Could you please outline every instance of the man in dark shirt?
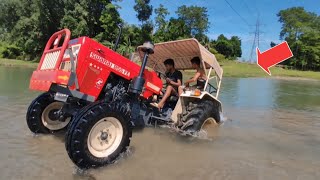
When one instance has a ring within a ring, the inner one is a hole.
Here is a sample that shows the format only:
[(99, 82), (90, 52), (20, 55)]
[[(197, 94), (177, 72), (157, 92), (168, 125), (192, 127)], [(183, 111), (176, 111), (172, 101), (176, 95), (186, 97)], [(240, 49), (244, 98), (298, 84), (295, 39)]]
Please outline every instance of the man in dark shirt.
[(182, 82), (182, 73), (179, 71), (175, 69), (174, 62), (172, 59), (168, 59), (164, 61), (164, 64), (166, 68), (166, 76), (167, 76), (166, 80), (167, 84), (166, 91), (161, 100), (158, 104), (154, 103), (151, 105), (158, 107), (159, 109), (163, 108), (164, 105), (166, 101), (171, 95), (175, 95), (178, 96), (178, 87), (181, 86)]

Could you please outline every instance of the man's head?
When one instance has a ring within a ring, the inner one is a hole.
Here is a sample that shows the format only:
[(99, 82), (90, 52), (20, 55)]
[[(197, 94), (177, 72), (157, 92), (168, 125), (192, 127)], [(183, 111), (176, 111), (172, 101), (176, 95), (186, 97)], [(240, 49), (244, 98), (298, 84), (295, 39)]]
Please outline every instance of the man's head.
[(174, 63), (173, 59), (166, 59), (164, 62), (164, 64), (166, 68), (167, 71), (172, 71), (174, 68)]
[(191, 59), (192, 67), (195, 69), (199, 68), (200, 66), (201, 61), (199, 57), (195, 57)]

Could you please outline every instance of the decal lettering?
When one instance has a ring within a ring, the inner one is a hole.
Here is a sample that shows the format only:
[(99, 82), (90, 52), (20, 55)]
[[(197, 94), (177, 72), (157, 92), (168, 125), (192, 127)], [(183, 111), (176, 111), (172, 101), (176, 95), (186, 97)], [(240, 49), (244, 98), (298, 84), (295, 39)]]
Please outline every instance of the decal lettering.
[(147, 87), (148, 87), (156, 91), (156, 92), (160, 91), (160, 88), (153, 84), (149, 82), (146, 83)]
[(98, 89), (100, 89), (103, 85), (103, 80), (100, 78), (99, 77), (96, 81), (96, 86), (94, 86)]
[(124, 75), (128, 77), (130, 76), (130, 72), (124, 69), (113, 63), (102, 57), (98, 55), (93, 52), (90, 53), (90, 58), (91, 58), (111, 68), (111, 69), (115, 69), (114, 70), (119, 72)]

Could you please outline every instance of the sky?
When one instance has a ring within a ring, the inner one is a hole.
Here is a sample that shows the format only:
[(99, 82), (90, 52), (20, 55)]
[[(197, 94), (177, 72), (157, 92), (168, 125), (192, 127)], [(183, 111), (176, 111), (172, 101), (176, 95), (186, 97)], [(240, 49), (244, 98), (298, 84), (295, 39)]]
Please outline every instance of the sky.
[[(293, 7), (303, 7), (308, 11), (313, 12), (320, 15), (320, 0), (151, 0), (151, 4), (155, 10), (161, 3), (169, 10), (170, 14), (167, 18), (176, 17), (175, 12), (179, 6), (185, 5), (188, 6), (194, 5), (198, 6), (207, 7), (209, 17), (210, 27), (207, 33), (208, 37), (215, 40), (220, 34), (224, 34), (226, 37), (237, 36), (241, 38), (242, 42), (242, 56), (239, 60), (247, 61), (250, 59), (251, 51), (253, 45), (254, 35), (257, 20), (259, 15), (260, 29), (260, 43), (259, 48), (262, 52), (270, 48), (270, 42), (280, 43), (279, 36), (281, 29), (281, 24), (278, 20), (277, 13), (281, 10)], [(115, 4), (120, 5), (121, 9), (119, 9), (120, 15), (127, 23), (139, 25), (140, 23), (136, 17), (136, 13), (133, 8), (134, 4), (134, 0), (123, 0)], [(254, 50), (253, 58), (255, 61), (256, 55)], [(151, 18), (154, 20), (154, 12)], [(229, 6), (231, 5), (235, 10), (235, 11)]]

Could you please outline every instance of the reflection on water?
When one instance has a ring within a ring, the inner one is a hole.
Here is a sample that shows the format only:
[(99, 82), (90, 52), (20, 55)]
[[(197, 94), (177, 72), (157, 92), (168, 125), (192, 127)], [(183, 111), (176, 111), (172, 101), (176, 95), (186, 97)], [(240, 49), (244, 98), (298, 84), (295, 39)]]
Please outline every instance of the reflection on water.
[(249, 108), (269, 109), (273, 109), (277, 108), (293, 110), (306, 110), (313, 111), (320, 106), (320, 93), (319, 89), (320, 85), (320, 81), (306, 80), (307, 81), (295, 80), (281, 80), (275, 79), (253, 78), (223, 78), (222, 91), (220, 98), (223, 102), (225, 106), (229, 106)]
[(133, 135), (130, 151), (126, 154), (113, 165), (83, 172), (76, 169), (69, 159), (65, 150), (63, 134), (45, 136), (41, 135), (35, 136), (29, 132), (25, 122), (25, 115), (27, 106), (38, 93), (28, 91), (28, 80), (33, 70), (28, 69), (9, 68), (0, 67), (0, 118), (1, 122), (0, 131), (0, 167), (1, 179), (119, 179), (210, 179), (304, 179), (320, 179), (320, 81), (303, 81), (251, 78), (247, 79), (235, 78), (224, 78), (220, 98), (223, 103), (224, 114), (230, 119), (221, 126), (212, 130), (215, 137), (212, 141), (207, 141), (192, 139), (186, 139), (167, 129), (159, 128), (148, 128)]

